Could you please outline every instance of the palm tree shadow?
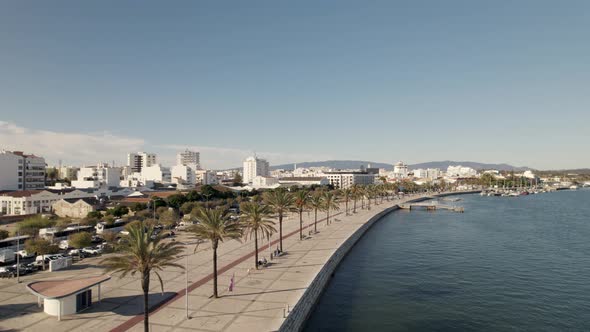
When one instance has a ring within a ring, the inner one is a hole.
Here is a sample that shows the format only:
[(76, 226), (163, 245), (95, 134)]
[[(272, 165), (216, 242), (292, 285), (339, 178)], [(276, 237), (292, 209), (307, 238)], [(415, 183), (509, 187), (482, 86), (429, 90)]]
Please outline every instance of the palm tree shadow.
[(276, 290), (264, 291), (247, 293), (235, 294), (231, 294), (221, 295), (220, 298), (229, 297), (235, 297), (253, 295), (269, 294), (274, 293), (288, 292), (289, 291), (303, 290), (308, 289), (305, 287), (301, 287), (303, 288), (296, 288), (288, 289)]
[[(143, 295), (135, 295), (133, 296), (127, 296), (103, 298), (101, 303), (93, 303), (92, 307), (86, 311), (90, 312), (111, 312), (118, 315), (127, 316), (143, 315)], [(159, 292), (155, 293), (150, 293), (148, 299), (150, 311), (152, 311), (158, 308), (167, 302), (172, 298), (178, 294), (174, 292), (166, 292), (162, 293)]]

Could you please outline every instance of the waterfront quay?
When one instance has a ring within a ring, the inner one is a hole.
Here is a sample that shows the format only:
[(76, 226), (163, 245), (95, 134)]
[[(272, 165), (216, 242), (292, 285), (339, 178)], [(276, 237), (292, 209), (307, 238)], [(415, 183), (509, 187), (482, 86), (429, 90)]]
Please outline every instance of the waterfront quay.
[[(299, 240), (299, 219), (297, 214), (291, 214), (284, 222), (284, 255), (270, 261), (270, 252), (276, 248), (277, 234), (272, 238), (270, 251), (267, 243), (259, 249), (259, 255), (269, 260), (268, 266), (258, 270), (254, 268), (253, 241), (232, 241), (221, 244), (219, 252), (219, 278), (220, 298), (211, 298), (212, 290), (212, 253), (207, 242), (198, 246), (195, 253), (194, 244), (187, 247), (188, 260), (181, 258), (177, 263), (188, 266), (188, 298), (186, 294), (187, 276), (181, 269), (170, 269), (161, 274), (164, 281), (163, 294), (155, 275), (151, 283), (150, 302), (151, 308), (150, 321), (151, 331), (275, 331), (280, 329), (287, 317), (296, 313), (296, 306), (325, 265), (342, 245), (374, 216), (398, 205), (429, 198), (428, 194), (387, 200), (377, 205), (372, 202), (370, 210), (361, 208), (357, 201), (357, 212), (352, 214), (352, 203), (348, 203), (351, 215), (345, 215), (343, 203), (338, 213), (331, 217), (331, 224), (327, 226), (324, 219), (318, 220), (318, 233), (312, 235), (313, 213), (304, 213), (305, 240)], [(58, 321), (55, 317), (47, 316), (37, 304), (37, 298), (28, 292), (24, 285), (35, 280), (73, 279), (104, 274), (98, 264), (100, 257), (86, 259), (75, 265), (71, 269), (22, 277), (19, 285), (13, 279), (0, 281), (0, 330), (27, 331), (142, 331), (142, 300), (139, 278), (127, 276), (121, 279), (114, 275), (111, 280), (103, 284), (101, 301), (82, 313), (63, 317)], [(189, 238), (183, 234), (175, 240), (189, 242)], [(233, 276), (235, 288), (230, 292), (228, 287)], [(98, 294), (92, 294), (94, 303), (98, 301)], [(315, 303), (316, 298), (303, 300)]]

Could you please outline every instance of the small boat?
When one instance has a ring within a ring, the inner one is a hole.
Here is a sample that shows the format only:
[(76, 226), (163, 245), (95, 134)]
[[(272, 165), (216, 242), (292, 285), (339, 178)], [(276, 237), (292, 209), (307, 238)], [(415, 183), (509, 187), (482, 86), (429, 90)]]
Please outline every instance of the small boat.
[(568, 188), (571, 190), (577, 190), (578, 188), (578, 186), (577, 185), (573, 185)]

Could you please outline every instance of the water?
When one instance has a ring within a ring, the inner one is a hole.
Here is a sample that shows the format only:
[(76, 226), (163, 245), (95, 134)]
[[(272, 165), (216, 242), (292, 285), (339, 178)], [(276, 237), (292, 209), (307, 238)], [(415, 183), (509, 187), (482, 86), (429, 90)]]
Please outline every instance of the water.
[(590, 189), (542, 194), (516, 198), (484, 197), (477, 195), (461, 196), (462, 201), (455, 203), (465, 207), (465, 214), (442, 211), (399, 211), (389, 214), (370, 229), (342, 262), (308, 322), (305, 331), (535, 331), (590, 330)]

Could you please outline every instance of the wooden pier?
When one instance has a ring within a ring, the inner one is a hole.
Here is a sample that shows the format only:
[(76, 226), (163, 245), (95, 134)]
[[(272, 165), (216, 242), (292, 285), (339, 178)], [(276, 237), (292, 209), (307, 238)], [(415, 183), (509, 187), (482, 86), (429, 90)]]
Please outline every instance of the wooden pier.
[(434, 211), (438, 209), (442, 209), (451, 211), (455, 212), (464, 213), (464, 209), (463, 207), (447, 205), (442, 204), (426, 203), (404, 203), (406, 204), (401, 204), (400, 203), (399, 208), (403, 209), (407, 209), (410, 210), (422, 208), (427, 210), (428, 211)]

